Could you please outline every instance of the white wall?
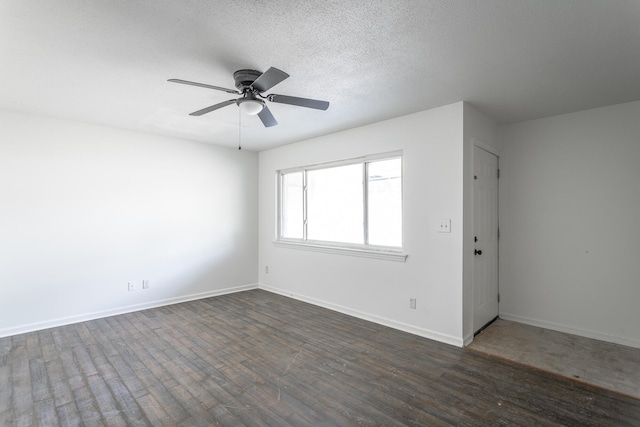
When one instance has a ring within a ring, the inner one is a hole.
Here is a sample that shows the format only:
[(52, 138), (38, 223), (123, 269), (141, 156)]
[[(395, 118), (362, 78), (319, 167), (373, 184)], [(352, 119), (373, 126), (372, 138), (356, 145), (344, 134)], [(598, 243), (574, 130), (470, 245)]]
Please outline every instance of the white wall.
[[(0, 111), (0, 336), (193, 298), (257, 285), (257, 153), (226, 149), (209, 145), (60, 120)], [(136, 280), (139, 289), (127, 292), (127, 281)], [(142, 279), (150, 280), (151, 289), (140, 290)]]
[(500, 207), (501, 241), (500, 261), (501, 317), (535, 325), (633, 346), (640, 347), (640, 142), (640, 102), (624, 104), (516, 124), (502, 128)]
[[(462, 303), (463, 127), (463, 102), (446, 106), (262, 152), (259, 156), (259, 217), (260, 278), (261, 287), (424, 336), (462, 346)], [(404, 249), (409, 256), (406, 263), (306, 251), (273, 246), (276, 231), (276, 170), (385, 152), (404, 150)], [(439, 219), (452, 219), (452, 233), (436, 233), (435, 221)], [(409, 309), (409, 298), (417, 298), (417, 310)], [(269, 266), (269, 273), (264, 273), (264, 266)]]

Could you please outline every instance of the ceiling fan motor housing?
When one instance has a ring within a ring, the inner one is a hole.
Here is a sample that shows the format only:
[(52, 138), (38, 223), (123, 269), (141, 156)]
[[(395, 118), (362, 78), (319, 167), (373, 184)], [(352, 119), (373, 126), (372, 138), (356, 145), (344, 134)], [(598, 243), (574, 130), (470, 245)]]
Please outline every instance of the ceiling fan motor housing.
[(262, 75), (262, 73), (256, 70), (246, 69), (242, 69), (235, 72), (233, 76), (235, 81), (235, 85), (238, 90), (244, 93), (248, 90), (250, 90), (252, 85), (256, 79)]

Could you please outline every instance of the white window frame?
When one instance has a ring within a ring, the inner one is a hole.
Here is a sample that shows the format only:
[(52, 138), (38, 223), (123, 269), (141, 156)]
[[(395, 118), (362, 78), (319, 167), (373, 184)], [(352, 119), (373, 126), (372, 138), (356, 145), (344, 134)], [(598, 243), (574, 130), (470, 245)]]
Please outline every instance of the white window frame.
[[(276, 171), (277, 179), (277, 193), (276, 238), (273, 245), (287, 248), (307, 250), (344, 255), (358, 256), (370, 258), (383, 259), (401, 262), (405, 262), (408, 255), (404, 253), (403, 247), (380, 246), (368, 244), (368, 164), (375, 161), (389, 160), (399, 158), (401, 162), (401, 193), (402, 225), (404, 229), (404, 213), (403, 190), (404, 184), (403, 155), (402, 151), (390, 152), (348, 159), (280, 170)], [(363, 165), (363, 220), (364, 244), (321, 241), (307, 239), (307, 211), (306, 172), (311, 171), (349, 165), (358, 164)], [(283, 185), (283, 176), (292, 173), (303, 172), (303, 239), (286, 238), (282, 237)], [(402, 229), (402, 243), (404, 246), (404, 233)]]

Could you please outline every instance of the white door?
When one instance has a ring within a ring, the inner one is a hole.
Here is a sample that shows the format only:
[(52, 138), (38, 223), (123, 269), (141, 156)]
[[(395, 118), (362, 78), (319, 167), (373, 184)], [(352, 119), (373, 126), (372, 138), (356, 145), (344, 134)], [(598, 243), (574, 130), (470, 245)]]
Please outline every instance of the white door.
[(474, 220), (474, 259), (473, 282), (474, 314), (474, 333), (493, 320), (498, 316), (498, 223), (498, 156), (474, 145), (474, 184), (473, 188)]

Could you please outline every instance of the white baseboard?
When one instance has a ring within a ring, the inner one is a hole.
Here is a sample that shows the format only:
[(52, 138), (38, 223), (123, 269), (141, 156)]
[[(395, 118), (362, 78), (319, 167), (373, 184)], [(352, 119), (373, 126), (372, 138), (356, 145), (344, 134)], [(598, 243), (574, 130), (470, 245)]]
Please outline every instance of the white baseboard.
[(277, 288), (269, 285), (259, 284), (260, 289), (315, 305), (368, 321), (423, 337), (455, 346), (462, 347), (464, 343), (462, 339), (457, 337), (433, 331), (390, 319), (360, 311), (314, 298)]
[(502, 319), (516, 322), (561, 332), (613, 343), (633, 347), (640, 348), (640, 341), (633, 339), (607, 334), (600, 332), (583, 329), (527, 317), (505, 313), (500, 313), (499, 316)]
[(13, 335), (41, 330), (91, 320), (153, 308), (211, 297), (244, 291), (258, 288), (258, 284), (249, 284), (193, 294), (186, 295), (160, 300), (125, 306), (107, 310), (82, 314), (61, 318), (21, 325), (8, 328), (0, 329), (0, 338)]
[(467, 334), (463, 339), (463, 344), (465, 348), (473, 342), (474, 335), (472, 334)]
[(0, 329), (0, 338), (30, 332), (117, 315), (206, 298), (260, 288), (267, 291), (329, 309), (341, 313), (430, 339), (459, 347), (463, 346), (467, 340), (433, 331), (379, 316), (303, 295), (295, 294), (285, 290), (262, 284), (250, 284), (171, 298), (115, 308), (113, 309), (87, 313), (61, 318), (21, 325), (8, 328)]

